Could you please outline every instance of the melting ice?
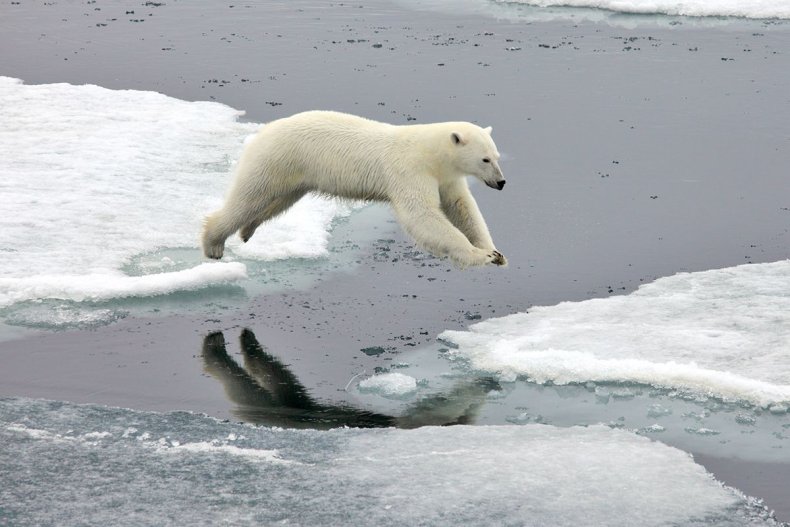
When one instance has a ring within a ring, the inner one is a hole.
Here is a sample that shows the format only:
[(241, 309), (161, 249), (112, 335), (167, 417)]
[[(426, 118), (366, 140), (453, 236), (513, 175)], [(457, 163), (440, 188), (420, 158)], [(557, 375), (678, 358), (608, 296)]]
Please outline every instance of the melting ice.
[(384, 373), (367, 378), (361, 381), (358, 386), (364, 392), (368, 392), (377, 393), (384, 397), (393, 398), (397, 398), (407, 396), (414, 393), (417, 389), (417, 380), (413, 377), (403, 374), (395, 372), (396, 373)]
[(603, 9), (609, 11), (633, 14), (657, 14), (702, 17), (736, 17), (758, 19), (790, 19), (790, 1), (786, 0), (686, 0), (682, 1), (672, 0), (496, 0), (497, 2), (507, 4), (522, 4), (540, 7), (574, 7)]
[(717, 270), (681, 274), (657, 280), (628, 295), (534, 308), (527, 312), (489, 320), (470, 326), (468, 331), (446, 331), (439, 337), (458, 346), (451, 354), (476, 370), (495, 373), (504, 381), (524, 376), (538, 383), (624, 382), (687, 390), (724, 399), (742, 401), (782, 411), (790, 400), (790, 260), (775, 263), (747, 265)]
[(541, 425), (481, 427), (427, 427), (414, 430), (382, 429), (289, 430), (231, 424), (185, 413), (157, 414), (53, 402), (10, 399), (0, 400), (0, 504), (0, 522), (16, 525), (116, 525), (122, 520), (125, 524), (188, 525), (257, 525), (279, 523), (302, 525), (602, 525), (614, 526), (711, 525), (722, 526), (775, 525), (761, 505), (716, 481), (685, 452), (623, 431), (600, 426), (563, 428)]
[(790, 19), (790, 0), (753, 0), (749, 1), (733, 0), (693, 0), (687, 1), (665, 0), (454, 0), (398, 0), (413, 8), (452, 13), (458, 12), (518, 21), (585, 20), (607, 23), (618, 26), (632, 27), (639, 24), (660, 25), (681, 23), (694, 26), (715, 26), (731, 23), (739, 19), (761, 24), (766, 21), (773, 23)]
[[(203, 216), (220, 205), (244, 139), (261, 125), (237, 121), (242, 113), (219, 103), (182, 101), (154, 92), (106, 89), (90, 85), (77, 86), (68, 84), (26, 85), (19, 80), (0, 76), (0, 255), (0, 309), (25, 301), (60, 299), (75, 301), (101, 301), (132, 296), (153, 296), (236, 281), (245, 277), (243, 263), (201, 263), (198, 241)], [(325, 255), (332, 219), (349, 213), (348, 207), (332, 200), (308, 196), (282, 217), (262, 227), (248, 245), (230, 242), (231, 257), (253, 260), (271, 260), (291, 257), (312, 258)], [(159, 266), (140, 266), (130, 273), (129, 266), (134, 260), (166, 248), (193, 249), (180, 263), (159, 255)]]

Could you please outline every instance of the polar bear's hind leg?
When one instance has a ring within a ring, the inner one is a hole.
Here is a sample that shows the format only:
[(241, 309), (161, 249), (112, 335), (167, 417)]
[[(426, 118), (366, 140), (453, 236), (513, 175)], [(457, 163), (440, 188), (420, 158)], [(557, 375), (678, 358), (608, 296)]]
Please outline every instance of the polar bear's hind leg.
[(219, 209), (205, 218), (202, 240), (203, 251), (206, 257), (214, 259), (218, 259), (222, 258), (224, 251), (225, 240), (237, 230), (238, 230), (245, 221), (233, 212), (223, 209)]
[(305, 191), (295, 191), (275, 198), (258, 207), (256, 212), (251, 215), (254, 219), (242, 227), (239, 231), (240, 238), (246, 243), (252, 236), (257, 228), (266, 221), (275, 217), (284, 212), (296, 203), (300, 199), (304, 196)]

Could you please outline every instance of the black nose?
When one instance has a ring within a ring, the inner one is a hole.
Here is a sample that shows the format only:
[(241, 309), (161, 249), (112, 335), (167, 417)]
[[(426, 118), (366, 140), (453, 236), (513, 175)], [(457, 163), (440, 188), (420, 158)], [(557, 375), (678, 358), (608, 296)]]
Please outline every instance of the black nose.
[(500, 180), (502, 181), (498, 181), (497, 184), (498, 190), (502, 190), (505, 185), (506, 181), (504, 180)]

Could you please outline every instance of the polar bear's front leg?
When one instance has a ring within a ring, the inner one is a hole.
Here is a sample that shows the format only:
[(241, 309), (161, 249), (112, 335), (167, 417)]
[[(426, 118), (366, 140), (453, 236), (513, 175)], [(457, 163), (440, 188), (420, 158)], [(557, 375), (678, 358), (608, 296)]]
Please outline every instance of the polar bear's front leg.
[(399, 221), (407, 231), (421, 247), (438, 256), (447, 256), (460, 267), (481, 266), (490, 263), (500, 265), (504, 264), (504, 258), (498, 251), (491, 249), (487, 250), (474, 246), (460, 230), (452, 224), (441, 210), (437, 194), (436, 200), (422, 199), (412, 195), (410, 199), (392, 203), (393, 209)]
[(451, 184), (441, 187), (440, 192), (441, 206), (443, 211), (451, 222), (465, 235), (474, 246), (484, 249), (496, 249), (484, 219), (469, 189), (465, 179), (459, 179)]

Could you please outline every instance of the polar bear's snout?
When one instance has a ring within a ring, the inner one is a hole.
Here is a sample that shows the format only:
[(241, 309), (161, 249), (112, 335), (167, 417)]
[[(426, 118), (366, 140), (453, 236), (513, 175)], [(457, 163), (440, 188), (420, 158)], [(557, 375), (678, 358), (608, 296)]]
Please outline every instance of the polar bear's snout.
[(502, 190), (506, 183), (506, 179), (501, 179), (496, 181), (492, 181), (486, 180), (485, 183), (488, 187), (498, 190)]
[(491, 188), (498, 190), (502, 190), (505, 185), (506, 181), (503, 174), (501, 169), (498, 164), (494, 161), (495, 162), (489, 162), (491, 167), (494, 169), (494, 178), (485, 178), (484, 180), (485, 184)]

